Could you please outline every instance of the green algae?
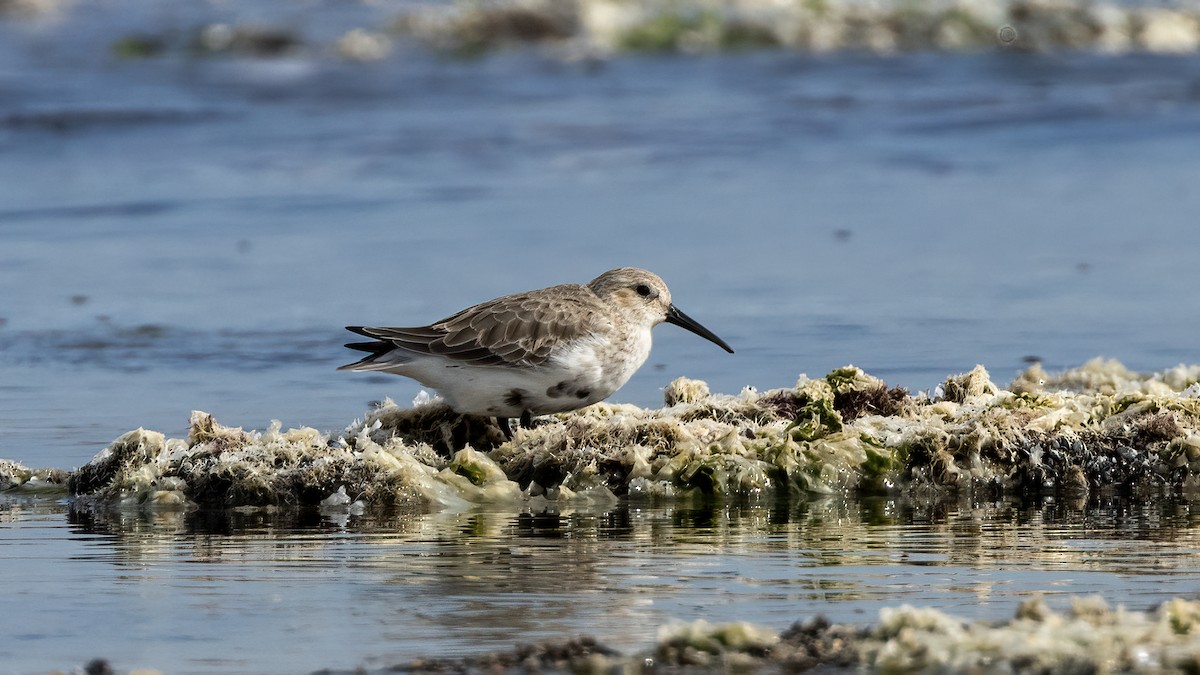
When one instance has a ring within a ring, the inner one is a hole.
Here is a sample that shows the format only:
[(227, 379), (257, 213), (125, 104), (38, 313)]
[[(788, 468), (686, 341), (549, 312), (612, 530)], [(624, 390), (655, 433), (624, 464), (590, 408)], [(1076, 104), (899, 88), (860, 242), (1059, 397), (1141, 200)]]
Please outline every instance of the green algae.
[(824, 398), (807, 399), (798, 412), (796, 419), (791, 422), (785, 430), (797, 441), (812, 441), (843, 430), (842, 418), (835, 408), (833, 397)]

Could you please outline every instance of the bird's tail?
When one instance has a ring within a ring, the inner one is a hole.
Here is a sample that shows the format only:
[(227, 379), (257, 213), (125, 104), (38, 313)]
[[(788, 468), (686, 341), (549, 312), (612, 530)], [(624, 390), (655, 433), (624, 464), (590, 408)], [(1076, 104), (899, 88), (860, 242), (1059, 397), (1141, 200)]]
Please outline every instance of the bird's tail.
[[(396, 345), (390, 341), (375, 340), (367, 342), (360, 342), (346, 343), (344, 347), (369, 353), (358, 361), (337, 367), (338, 371), (388, 371), (408, 361), (395, 351)], [(347, 329), (353, 332), (367, 335), (360, 326), (348, 326)], [(387, 358), (381, 358), (390, 354)]]
[(379, 363), (376, 359), (390, 350), (394, 346), (389, 343), (379, 341), (369, 342), (346, 343), (345, 347), (356, 350), (368, 352), (370, 353), (358, 361), (337, 367), (337, 370), (364, 371), (379, 370), (381, 366), (393, 365), (389, 364)]

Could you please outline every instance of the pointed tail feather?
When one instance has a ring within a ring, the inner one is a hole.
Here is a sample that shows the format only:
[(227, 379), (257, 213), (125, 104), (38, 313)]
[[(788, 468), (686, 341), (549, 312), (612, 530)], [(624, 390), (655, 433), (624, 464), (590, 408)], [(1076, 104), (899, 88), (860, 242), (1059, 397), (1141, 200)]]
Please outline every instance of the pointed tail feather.
[[(359, 342), (347, 343), (343, 346), (351, 349), (369, 353), (358, 361), (337, 367), (337, 370), (362, 371), (393, 371), (396, 367), (411, 361), (395, 343), (385, 340), (375, 340), (367, 342)], [(363, 327), (355, 326), (347, 326), (348, 330), (368, 337), (372, 337)]]
[(390, 343), (382, 341), (374, 341), (372, 342), (364, 342), (346, 343), (344, 346), (351, 349), (368, 352), (375, 354), (381, 354), (395, 347)]

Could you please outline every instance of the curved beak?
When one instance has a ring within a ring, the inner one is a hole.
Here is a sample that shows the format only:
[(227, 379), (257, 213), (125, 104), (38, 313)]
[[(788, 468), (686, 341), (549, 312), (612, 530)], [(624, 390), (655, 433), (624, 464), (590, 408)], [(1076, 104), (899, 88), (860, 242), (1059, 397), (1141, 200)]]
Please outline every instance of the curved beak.
[(729, 353), (735, 353), (723, 340), (706, 328), (685, 314), (672, 304), (667, 309), (665, 321), (672, 324), (682, 327), (716, 344)]

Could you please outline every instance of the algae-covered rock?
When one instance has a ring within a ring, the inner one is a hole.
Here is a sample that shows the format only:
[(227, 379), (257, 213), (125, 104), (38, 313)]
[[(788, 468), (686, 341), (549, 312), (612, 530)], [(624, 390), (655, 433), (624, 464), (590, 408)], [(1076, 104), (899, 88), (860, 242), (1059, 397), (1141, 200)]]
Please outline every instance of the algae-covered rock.
[(905, 0), (869, 2), (850, 0), (817, 0), (786, 2), (778, 0), (585, 0), (492, 0), (416, 6), (396, 21), (395, 31), (413, 36), (446, 52), (473, 54), (513, 44), (570, 44), (576, 52), (710, 52), (749, 49), (785, 49), (810, 52), (845, 50), (865, 51), (885, 55), (923, 50), (1016, 52), (1090, 49), (1105, 52), (1193, 53), (1200, 49), (1200, 9), (1194, 6), (1157, 7), (1134, 3), (1098, 3), (1085, 0), (1004, 0), (982, 3)]
[(932, 608), (904, 606), (884, 608), (874, 626), (837, 625), (820, 618), (798, 622), (781, 633), (767, 627), (742, 622), (714, 624), (705, 621), (671, 624), (660, 628), (656, 646), (649, 652), (622, 655), (622, 650), (587, 637), (522, 645), (513, 650), (460, 658), (424, 659), (391, 667), (392, 672), (639, 672), (658, 667), (688, 672), (832, 672), (935, 673), (1194, 673), (1200, 663), (1200, 635), (1195, 631), (1200, 602), (1175, 598), (1146, 612), (1111, 609), (1099, 598), (1074, 598), (1065, 613), (1055, 612), (1038, 597), (1023, 602), (1012, 621), (993, 623), (967, 621)]
[(0, 491), (4, 491), (12, 489), (28, 481), (32, 475), (32, 471), (19, 463), (8, 460), (0, 460)]
[(1118, 494), (1137, 497), (1200, 491), (1200, 367), (1181, 366), (1157, 373), (1135, 374), (1116, 362), (1098, 360), (1064, 373), (1048, 374), (1036, 363), (1009, 388), (997, 387), (983, 367), (947, 378), (932, 396), (913, 397), (850, 365), (819, 379), (801, 377), (794, 387), (763, 392), (746, 389), (737, 395), (713, 394), (703, 382), (680, 378), (664, 389), (665, 408), (653, 409), (604, 402), (577, 411), (541, 417), (508, 440), (493, 420), (460, 415), (435, 399), (406, 409), (386, 400), (337, 436), (306, 428), (283, 431), (277, 422), (263, 432), (223, 427), (206, 413), (194, 413), (186, 439), (170, 439), (142, 428), (123, 435), (70, 477), (71, 493), (101, 502), (128, 505), (315, 506), (337, 501), (369, 507), (412, 503), (448, 509), (489, 502), (609, 502), (623, 495), (652, 499), (705, 495), (751, 497), (786, 491), (822, 494), (970, 491), (985, 494)]
[(687, 404), (695, 403), (708, 397), (711, 393), (706, 382), (680, 377), (668, 384), (664, 391), (664, 404), (669, 407), (682, 403)]
[(403, 15), (393, 24), (393, 30), (399, 34), (416, 36), (440, 50), (463, 55), (470, 55), (511, 44), (534, 43), (565, 40), (577, 32), (577, 17), (574, 3), (551, 0), (521, 0), (514, 2), (461, 3), (445, 7), (426, 7)]
[(1119, 607), (1113, 611), (1101, 598), (1075, 598), (1066, 614), (1056, 613), (1039, 598), (1022, 603), (1014, 620), (1000, 625), (967, 622), (930, 608), (899, 607), (882, 609), (879, 623), (860, 647), (860, 663), (878, 671), (934, 672), (1193, 672), (1200, 662), (1200, 638), (1192, 621), (1200, 609), (1200, 603), (1178, 599), (1169, 601), (1148, 612), (1131, 612)]
[(719, 664), (725, 668), (741, 665), (753, 665), (750, 660), (742, 657), (760, 658), (768, 654), (772, 648), (780, 642), (779, 634), (769, 629), (746, 622), (738, 622), (716, 625), (703, 620), (690, 623), (682, 623), (665, 626), (659, 630), (657, 656), (662, 662), (675, 665), (713, 666)]
[(31, 469), (13, 461), (0, 459), (0, 492), (12, 492), (27, 495), (31, 494), (50, 495), (66, 492), (70, 473), (62, 469), (50, 468), (43, 468)]

